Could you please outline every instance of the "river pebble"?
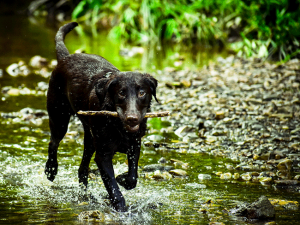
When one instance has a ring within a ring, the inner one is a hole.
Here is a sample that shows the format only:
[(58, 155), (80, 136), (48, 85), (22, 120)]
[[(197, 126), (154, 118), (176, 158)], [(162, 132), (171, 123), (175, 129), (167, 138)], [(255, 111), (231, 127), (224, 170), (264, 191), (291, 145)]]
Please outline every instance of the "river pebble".
[(170, 170), (169, 173), (175, 176), (179, 177), (183, 177), (187, 176), (187, 172), (185, 170), (179, 169), (173, 169), (175, 170)]
[(27, 107), (22, 109), (18, 112), (0, 113), (0, 116), (3, 118), (7, 119), (9, 123), (18, 124), (16, 123), (27, 124), (36, 126), (40, 126), (42, 125), (44, 120), (48, 119), (48, 115), (46, 111), (47, 110), (40, 110)]
[(87, 220), (90, 221), (101, 222), (105, 222), (105, 215), (101, 212), (98, 210), (94, 210), (90, 211), (84, 211), (79, 214), (78, 219), (81, 221)]

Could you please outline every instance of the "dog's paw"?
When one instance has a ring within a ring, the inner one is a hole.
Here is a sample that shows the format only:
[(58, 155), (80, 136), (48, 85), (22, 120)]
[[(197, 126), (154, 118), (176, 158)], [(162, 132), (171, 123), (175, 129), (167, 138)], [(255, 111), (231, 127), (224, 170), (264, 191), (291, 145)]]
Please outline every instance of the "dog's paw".
[(137, 179), (135, 178), (129, 177), (127, 172), (122, 174), (121, 174), (116, 177), (116, 181), (127, 190), (129, 190), (135, 188), (137, 183)]
[(57, 175), (58, 168), (58, 164), (57, 162), (53, 162), (48, 160), (46, 163), (45, 169), (45, 173), (47, 177), (48, 180), (52, 181), (54, 180), (56, 175)]

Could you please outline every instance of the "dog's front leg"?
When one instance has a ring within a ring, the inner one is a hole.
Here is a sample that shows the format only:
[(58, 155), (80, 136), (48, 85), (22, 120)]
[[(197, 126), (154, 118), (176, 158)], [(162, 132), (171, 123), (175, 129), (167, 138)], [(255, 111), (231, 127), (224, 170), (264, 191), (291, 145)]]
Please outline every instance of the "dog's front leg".
[(129, 149), (127, 153), (128, 163), (128, 172), (121, 174), (116, 177), (117, 182), (126, 189), (129, 190), (135, 188), (137, 183), (138, 173), (138, 164), (140, 153), (140, 145), (141, 141), (139, 140)]
[(109, 195), (110, 200), (112, 204), (117, 211), (126, 211), (125, 199), (124, 198), (120, 190), (115, 178), (114, 173), (112, 162), (112, 159), (113, 155), (109, 154), (100, 154), (96, 152), (95, 161), (100, 171), (103, 182)]

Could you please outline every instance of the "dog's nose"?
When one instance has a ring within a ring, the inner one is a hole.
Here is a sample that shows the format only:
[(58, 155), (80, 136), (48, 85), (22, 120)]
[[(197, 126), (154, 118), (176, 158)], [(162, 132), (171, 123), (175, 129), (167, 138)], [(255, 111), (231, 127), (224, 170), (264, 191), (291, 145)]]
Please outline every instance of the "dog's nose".
[(138, 116), (133, 114), (130, 114), (126, 116), (126, 121), (129, 123), (137, 123), (138, 121)]

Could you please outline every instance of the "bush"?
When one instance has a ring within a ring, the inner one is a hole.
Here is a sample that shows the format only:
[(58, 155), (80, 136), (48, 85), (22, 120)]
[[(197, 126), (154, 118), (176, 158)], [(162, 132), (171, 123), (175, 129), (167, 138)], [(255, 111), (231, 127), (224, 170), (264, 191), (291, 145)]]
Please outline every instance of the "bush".
[(270, 57), (275, 57), (280, 60), (286, 59), (299, 53), (297, 49), (299, 45), (300, 31), (300, 27), (299, 23), (300, 19), (300, 7), (299, 0), (290, 1), (286, 0), (213, 0), (209, 1), (205, 0), (176, 0), (172, 1), (164, 0), (139, 0), (135, 1), (127, 0), (106, 0), (101, 1), (97, 0), (82, 0), (73, 11), (72, 18), (86, 21), (92, 28), (93, 34), (97, 35), (97, 28), (100, 24), (111, 27), (110, 36), (117, 39), (125, 39), (129, 41), (136, 42), (158, 41), (163, 39), (187, 43), (200, 43), (204, 45), (212, 46), (218, 44), (225, 45), (227, 41), (234, 40), (235, 42), (229, 46), (237, 51), (239, 55), (247, 56)]

